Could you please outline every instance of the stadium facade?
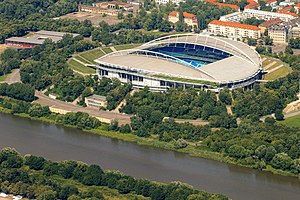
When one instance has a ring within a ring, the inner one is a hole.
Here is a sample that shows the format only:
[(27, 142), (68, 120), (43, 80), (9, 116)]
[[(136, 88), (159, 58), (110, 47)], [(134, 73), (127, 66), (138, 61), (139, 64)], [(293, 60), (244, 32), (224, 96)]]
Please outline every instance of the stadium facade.
[(181, 34), (163, 37), (144, 44), (134, 49), (116, 51), (105, 55), (95, 60), (97, 64), (97, 72), (100, 77), (116, 78), (125, 83), (131, 82), (134, 88), (142, 88), (147, 86), (154, 91), (163, 91), (173, 87), (212, 89), (219, 89), (223, 87), (235, 88), (240, 87), (250, 87), (256, 80), (261, 78), (262, 73), (260, 56), (256, 51), (244, 43), (223, 38), (197, 34)]

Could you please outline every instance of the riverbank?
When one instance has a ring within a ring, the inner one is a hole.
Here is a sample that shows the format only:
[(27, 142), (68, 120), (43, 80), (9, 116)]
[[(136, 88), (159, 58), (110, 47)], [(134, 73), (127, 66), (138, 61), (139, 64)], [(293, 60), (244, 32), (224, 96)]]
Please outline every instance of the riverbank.
[[(180, 149), (175, 149), (173, 143), (160, 141), (154, 137), (145, 138), (143, 137), (139, 137), (133, 134), (126, 134), (114, 131), (108, 130), (108, 125), (103, 125), (98, 128), (90, 130), (82, 130), (85, 132), (91, 133), (99, 135), (106, 137), (134, 143), (141, 145), (169, 150), (184, 153), (194, 157), (198, 157), (208, 159), (215, 160), (215, 161), (227, 163), (249, 168), (256, 169), (252, 166), (244, 165), (235, 160), (234, 159), (219, 153), (210, 151), (205, 148), (205, 147), (200, 145), (196, 146), (188, 145), (187, 147)], [(53, 113), (50, 116), (37, 118), (38, 117), (31, 117), (27, 114), (21, 113), (23, 114), (13, 114), (11, 110), (4, 108), (0, 107), (0, 112), (26, 118), (33, 120), (45, 122), (60, 125), (67, 127), (75, 128), (77, 127), (58, 123), (55, 121), (57, 114)], [(285, 176), (300, 177), (288, 172), (280, 170), (275, 169), (268, 165), (262, 171), (270, 172), (274, 174)]]

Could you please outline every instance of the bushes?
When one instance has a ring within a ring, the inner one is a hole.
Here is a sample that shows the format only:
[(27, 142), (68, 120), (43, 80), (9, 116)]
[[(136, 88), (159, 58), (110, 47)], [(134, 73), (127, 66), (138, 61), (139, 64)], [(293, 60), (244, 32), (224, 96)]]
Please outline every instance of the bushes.
[(11, 97), (15, 99), (22, 100), (29, 102), (33, 101), (34, 99), (34, 88), (27, 84), (19, 83), (14, 83), (9, 85), (5, 83), (1, 84), (0, 85), (0, 95), (2, 96), (6, 96)]

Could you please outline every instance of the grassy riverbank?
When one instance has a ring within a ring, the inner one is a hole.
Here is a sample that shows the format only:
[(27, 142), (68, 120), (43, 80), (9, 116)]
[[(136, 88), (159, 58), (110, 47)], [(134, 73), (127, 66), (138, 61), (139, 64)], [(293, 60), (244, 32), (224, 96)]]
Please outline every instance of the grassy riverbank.
[[(185, 148), (180, 149), (176, 149), (172, 143), (160, 141), (156, 138), (152, 136), (148, 138), (140, 137), (136, 135), (132, 134), (126, 134), (114, 131), (108, 130), (107, 124), (106, 126), (105, 124), (96, 129), (88, 130), (83, 130), (83, 131), (111, 138), (122, 140), (128, 142), (132, 142), (141, 145), (169, 150), (184, 153), (194, 157), (198, 157), (217, 161), (226, 163), (233, 164), (243, 167), (254, 168), (253, 166), (244, 165), (240, 163), (234, 159), (217, 152), (213, 152), (208, 149), (204, 146), (198, 145), (189, 145)], [(58, 114), (52, 113), (50, 116), (37, 118), (38, 117), (31, 117), (27, 114), (22, 113), (20, 114), (13, 114), (16, 116), (27, 118), (34, 120), (55, 124), (62, 125), (62, 124), (56, 122), (55, 120)], [(300, 175), (297, 176), (289, 172), (284, 171), (276, 169), (268, 165), (262, 171), (267, 171), (272, 173), (281, 175), (286, 176), (291, 176), (300, 178)], [(8, 109), (0, 107), (0, 112), (10, 114), (12, 114), (12, 111)], [(72, 128), (76, 128), (75, 126), (63, 125), (63, 126)]]

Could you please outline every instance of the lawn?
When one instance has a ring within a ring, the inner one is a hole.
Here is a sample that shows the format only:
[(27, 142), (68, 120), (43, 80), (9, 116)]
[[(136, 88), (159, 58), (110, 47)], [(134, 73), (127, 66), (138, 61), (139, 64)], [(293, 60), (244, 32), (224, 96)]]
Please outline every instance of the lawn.
[(284, 66), (270, 73), (265, 75), (264, 79), (267, 80), (274, 80), (279, 78), (284, 77), (293, 71), (292, 70), (291, 68), (287, 66)]
[(69, 67), (76, 71), (78, 71), (82, 73), (89, 74), (93, 74), (95, 73), (95, 69), (93, 69), (83, 65), (76, 61), (72, 59), (68, 62)]
[(10, 75), (8, 74), (0, 76), (0, 82), (7, 80), (5, 79)]
[(115, 46), (115, 49), (119, 51), (120, 50), (124, 50), (134, 48), (139, 46), (142, 44), (124, 44), (126, 45), (121, 45)]
[(298, 115), (288, 118), (281, 122), (282, 123), (287, 125), (288, 126), (299, 127), (300, 129), (300, 115)]
[(106, 47), (101, 49), (107, 54), (112, 52), (111, 48), (110, 47)]
[(95, 64), (94, 60), (104, 55), (104, 53), (98, 48), (96, 49), (95, 49), (81, 53), (79, 56), (83, 58), (84, 59), (85, 59), (91, 63), (94, 63)]

